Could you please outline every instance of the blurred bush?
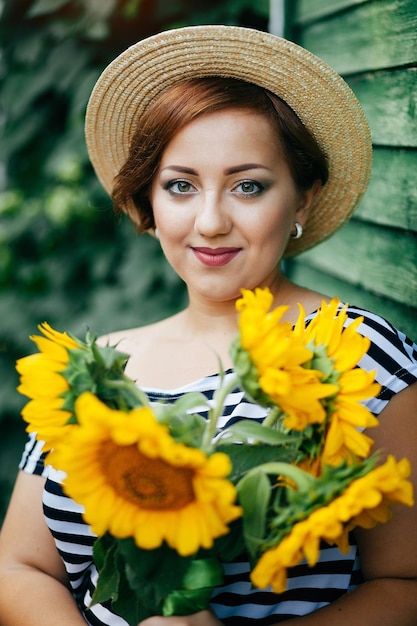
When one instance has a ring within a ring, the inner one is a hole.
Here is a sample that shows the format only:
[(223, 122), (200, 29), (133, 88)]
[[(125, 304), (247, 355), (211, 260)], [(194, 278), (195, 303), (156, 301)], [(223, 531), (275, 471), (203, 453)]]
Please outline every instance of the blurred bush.
[(24, 425), (19, 415), (25, 399), (16, 392), (18, 380), (15, 370), (15, 360), (35, 348), (28, 337), (37, 332), (36, 325), (45, 320), (59, 330), (67, 330), (83, 336), (88, 328), (96, 334), (157, 320), (182, 308), (187, 303), (184, 287), (165, 262), (157, 242), (145, 234), (140, 240), (125, 218), (114, 217), (110, 200), (97, 182), (87, 157), (83, 133), (85, 107), (92, 88), (101, 71), (118, 53), (137, 40), (164, 29), (192, 24), (216, 23), (248, 25), (266, 31), (268, 20), (268, 0), (125, 0), (0, 0), (0, 380), (0, 524), (6, 508), (25, 438)]

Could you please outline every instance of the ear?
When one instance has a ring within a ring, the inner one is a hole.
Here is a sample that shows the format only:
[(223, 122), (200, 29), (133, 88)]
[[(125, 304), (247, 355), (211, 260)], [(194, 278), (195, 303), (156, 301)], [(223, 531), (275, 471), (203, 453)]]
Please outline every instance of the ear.
[(304, 226), (307, 220), (310, 209), (321, 190), (322, 186), (322, 183), (320, 179), (316, 179), (313, 184), (312, 187), (307, 190), (300, 192), (300, 198), (299, 205), (296, 211), (295, 216), (296, 220), (303, 226)]

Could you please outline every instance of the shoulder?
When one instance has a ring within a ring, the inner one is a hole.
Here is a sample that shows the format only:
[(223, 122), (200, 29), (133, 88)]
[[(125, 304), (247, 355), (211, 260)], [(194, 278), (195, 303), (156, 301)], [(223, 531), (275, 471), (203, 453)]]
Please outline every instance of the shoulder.
[(148, 325), (111, 332), (101, 336), (98, 340), (99, 345), (109, 345), (115, 347), (121, 351), (130, 355), (134, 353), (139, 345), (143, 348), (145, 345), (152, 344), (166, 334), (170, 332), (176, 316), (173, 316)]
[(377, 370), (376, 380), (382, 384), (387, 395), (389, 389), (391, 393), (398, 392), (417, 381), (417, 345), (413, 340), (383, 317), (375, 313), (356, 306), (349, 306), (347, 310), (348, 317), (347, 324), (360, 317), (362, 320), (357, 332), (369, 339), (370, 346), (366, 355), (361, 359), (359, 366), (367, 370)]
[(358, 329), (359, 333), (369, 338), (372, 343), (379, 346), (385, 352), (391, 352), (395, 359), (397, 351), (406, 356), (411, 360), (417, 361), (417, 346), (415, 342), (403, 332), (379, 314), (375, 313), (354, 305), (348, 305), (347, 311), (348, 319), (347, 324), (359, 317), (363, 320)]
[[(415, 342), (403, 332), (394, 326), (390, 321), (378, 314), (356, 305), (351, 305), (340, 300), (340, 309), (346, 306), (346, 313), (347, 317), (344, 325), (348, 326), (360, 317), (361, 321), (357, 329), (357, 332), (370, 340), (371, 344), (380, 348), (381, 352), (392, 354), (393, 358), (399, 357), (403, 355), (412, 361), (417, 362), (417, 346)], [(318, 313), (318, 308), (313, 312), (305, 317), (308, 324)]]
[[(380, 400), (388, 401), (393, 395), (417, 382), (417, 345), (413, 340), (382, 316), (356, 305), (347, 305), (346, 312), (347, 316), (344, 325), (348, 326), (357, 319), (361, 320), (357, 329), (358, 333), (369, 340), (369, 347), (366, 353), (358, 363), (358, 367), (369, 372), (375, 372), (375, 379), (381, 386), (382, 390), (379, 396)], [(307, 324), (318, 312), (317, 310), (306, 317)], [(345, 306), (343, 301), (340, 306)]]

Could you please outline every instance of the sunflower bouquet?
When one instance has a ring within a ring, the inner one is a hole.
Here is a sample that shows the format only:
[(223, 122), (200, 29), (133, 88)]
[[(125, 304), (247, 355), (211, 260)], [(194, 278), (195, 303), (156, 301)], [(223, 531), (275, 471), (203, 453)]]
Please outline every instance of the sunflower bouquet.
[[(174, 403), (151, 403), (145, 393), (123, 373), (128, 356), (110, 346), (101, 346), (90, 334), (85, 341), (55, 330), (45, 323), (39, 327), (43, 336), (32, 336), (39, 352), (20, 359), (16, 367), (22, 379), (18, 390), (30, 399), (21, 414), (44, 447), (49, 463), (65, 473), (63, 489), (84, 508), (84, 518), (97, 536), (93, 556), (100, 576), (92, 603), (111, 600), (113, 609), (132, 626), (152, 614), (175, 615), (193, 613), (208, 606), (213, 587), (222, 583), (222, 564), (244, 553), (249, 555), (252, 585), (279, 593), (287, 588), (287, 570), (305, 559), (311, 567), (318, 561), (320, 541), (337, 545), (342, 552), (348, 551), (348, 533), (357, 526), (368, 528), (391, 517), (391, 503), (413, 504), (409, 462), (389, 456), (383, 464), (371, 451), (373, 440), (361, 431), (379, 423), (362, 402), (380, 392), (374, 374), (356, 366), (369, 347), (369, 341), (358, 333), (361, 317), (348, 324), (346, 309), (337, 299), (323, 305), (308, 324), (302, 306), (295, 326), (282, 320), (287, 307), (272, 308), (273, 296), (266, 288), (243, 292), (236, 305), (239, 316), (239, 333), (231, 347), (235, 374), (224, 376), (211, 401), (200, 393), (187, 393)], [(245, 419), (221, 430), (218, 425), (227, 395), (239, 387), (250, 400), (267, 409), (267, 417), (261, 422)], [(196, 411), (206, 406), (207, 420)]]

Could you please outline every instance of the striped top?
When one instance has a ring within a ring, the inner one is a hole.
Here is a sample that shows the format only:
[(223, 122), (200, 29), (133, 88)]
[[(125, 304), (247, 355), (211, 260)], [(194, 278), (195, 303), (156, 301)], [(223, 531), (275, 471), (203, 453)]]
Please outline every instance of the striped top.
[[(308, 614), (334, 601), (361, 582), (360, 564), (353, 538), (350, 552), (344, 556), (337, 548), (323, 544), (318, 563), (311, 569), (304, 562), (289, 570), (288, 589), (279, 596), (267, 590), (253, 589), (249, 581), (249, 566), (246, 560), (238, 560), (224, 565), (225, 573), (224, 584), (214, 590), (211, 605), (218, 618), (227, 626), (268, 626), (293, 617)], [(127, 626), (126, 621), (113, 613), (108, 602), (88, 608), (97, 580), (97, 572), (92, 559), (92, 548), (95, 538), (82, 516), (82, 508), (62, 492), (63, 473), (43, 464), (42, 445), (30, 435), (20, 465), (24, 472), (46, 476), (44, 495), (44, 513), (58, 550), (64, 562), (78, 605), (88, 624), (92, 626)], [(367, 370), (377, 370), (377, 380), (382, 386), (380, 394), (366, 403), (373, 414), (378, 415), (393, 396), (417, 380), (417, 345), (379, 316), (354, 307), (349, 307), (347, 325), (359, 315), (365, 316), (358, 332), (370, 338), (372, 346), (358, 365)], [(262, 420), (266, 410), (246, 400), (242, 391), (236, 389), (227, 397), (221, 427), (242, 419)], [(186, 392), (200, 391), (210, 400), (220, 381), (220, 375), (212, 375), (169, 392), (145, 388), (151, 401), (167, 400), (174, 401)]]

